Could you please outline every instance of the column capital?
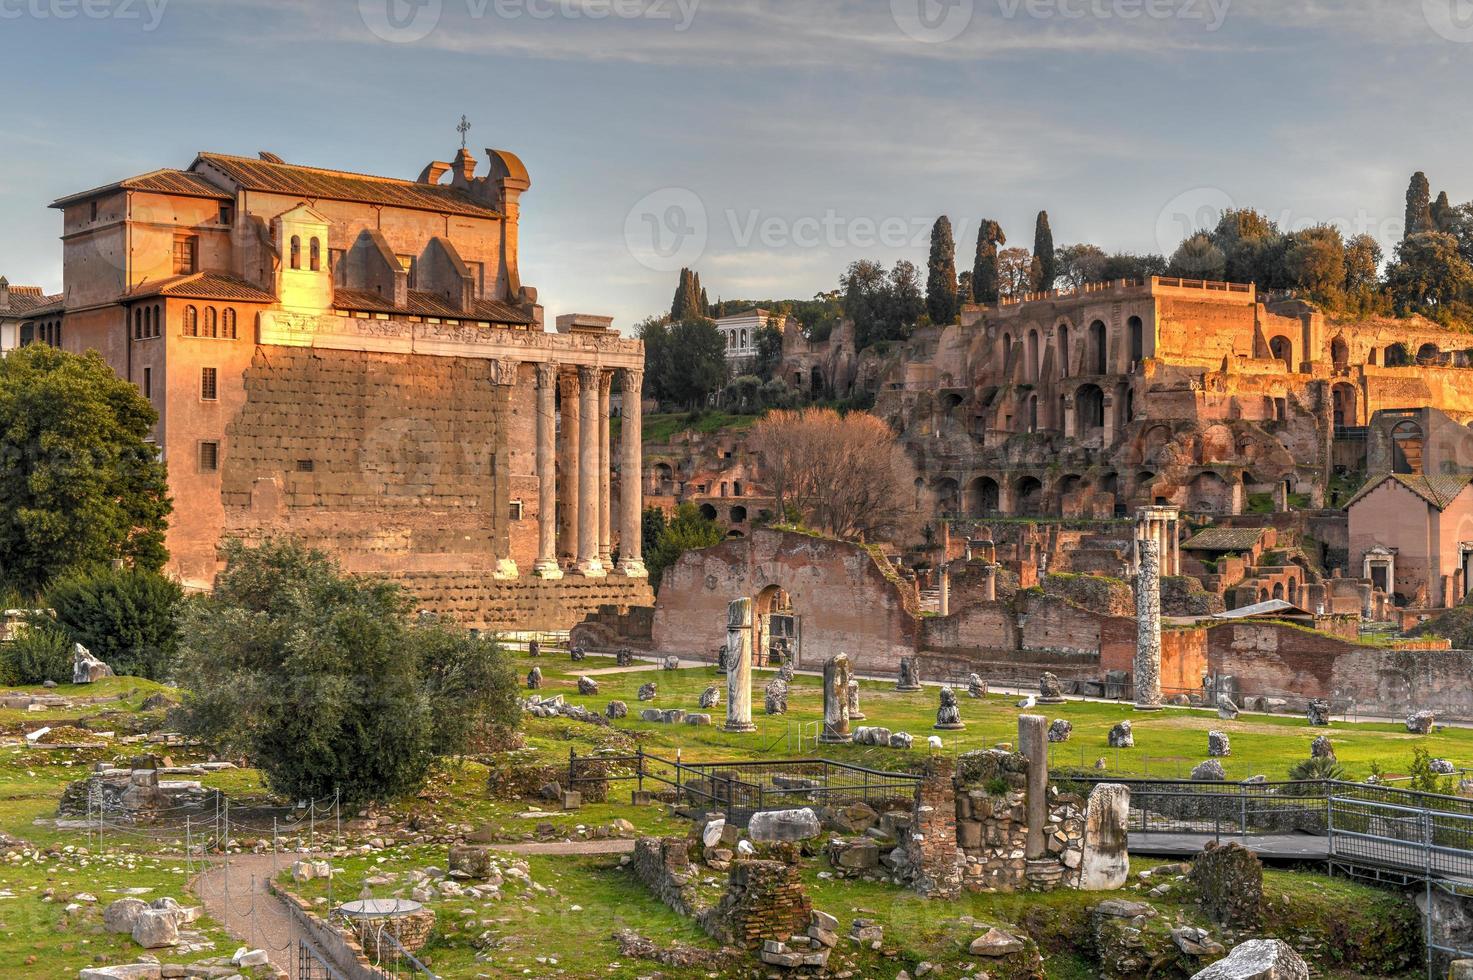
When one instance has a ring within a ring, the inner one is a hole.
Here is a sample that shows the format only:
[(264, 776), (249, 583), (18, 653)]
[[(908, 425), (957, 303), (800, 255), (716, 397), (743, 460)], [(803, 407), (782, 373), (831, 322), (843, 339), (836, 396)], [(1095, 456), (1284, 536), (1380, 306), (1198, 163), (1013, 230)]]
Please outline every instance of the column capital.
[(558, 366), (551, 362), (540, 362), (536, 364), (537, 381), (540, 388), (547, 389), (552, 387), (556, 384), (558, 377)]
[(639, 396), (642, 392), (644, 372), (642, 368), (626, 368), (621, 372), (622, 390), (625, 395), (632, 395)]
[(488, 361), (491, 383), (496, 386), (513, 386), (517, 383), (518, 371), (521, 362), (510, 359), (499, 358)]
[(576, 373), (580, 384), (584, 390), (593, 388), (598, 385), (601, 372), (597, 366), (591, 365), (578, 365)]
[(612, 390), (613, 378), (613, 371), (610, 370), (600, 371), (599, 380), (599, 388), (601, 397), (610, 395)]

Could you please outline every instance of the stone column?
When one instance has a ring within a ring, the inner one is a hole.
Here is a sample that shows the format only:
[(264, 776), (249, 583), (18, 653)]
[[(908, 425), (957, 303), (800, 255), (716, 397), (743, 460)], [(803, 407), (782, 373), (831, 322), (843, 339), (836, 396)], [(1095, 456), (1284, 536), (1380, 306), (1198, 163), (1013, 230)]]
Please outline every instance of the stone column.
[(727, 675), (727, 716), (724, 731), (745, 733), (755, 731), (756, 727), (752, 720), (751, 670), (752, 666), (752, 599), (742, 598), (729, 602), (726, 653)]
[(1029, 860), (1037, 860), (1047, 855), (1045, 827), (1048, 816), (1047, 792), (1049, 775), (1048, 768), (1047, 718), (1039, 715), (1024, 714), (1018, 717), (1018, 744), (1020, 753), (1028, 757), (1029, 765), (1027, 777), (1025, 806), (1027, 833), (1025, 856)]
[(599, 379), (599, 404), (598, 427), (600, 496), (599, 513), (599, 557), (606, 570), (612, 567), (611, 514), (611, 457), (610, 434), (612, 371), (603, 371)]
[(495, 359), (489, 362), (492, 390), (493, 439), (491, 465), (491, 505), (493, 517), (492, 548), (495, 559), (492, 577), (497, 580), (516, 580), (520, 571), (511, 555), (510, 538), (510, 428), (512, 395), (517, 381), (520, 363), (514, 360)]
[(642, 559), (642, 387), (643, 371), (639, 369), (626, 369), (622, 376), (621, 471), (620, 571), (628, 577), (647, 578), (647, 571)]
[(1138, 542), (1140, 565), (1136, 586), (1138, 629), (1137, 649), (1134, 662), (1135, 709), (1140, 710), (1159, 710), (1162, 706), (1160, 679), (1161, 652), (1160, 559), (1158, 542), (1152, 538), (1142, 538)]
[(981, 585), (983, 601), (994, 602), (997, 597), (996, 587), (998, 566), (996, 563), (988, 562), (983, 564)]
[(557, 467), (556, 428), (556, 403), (557, 365), (550, 363), (539, 363), (537, 368), (536, 463), (539, 491), (539, 549), (533, 572), (537, 577), (545, 579), (560, 579), (562, 572), (557, 559), (557, 531), (558, 523), (556, 477)]
[(580, 411), (583, 421), (580, 433), (578, 454), (580, 458), (579, 480), (577, 570), (586, 577), (596, 578), (605, 576), (605, 570), (598, 556), (600, 503), (599, 494), (601, 482), (598, 465), (600, 441), (597, 423), (599, 412), (599, 368), (582, 364), (578, 369), (580, 396)]
[(562, 541), (559, 551), (560, 556), (575, 560), (578, 553), (579, 523), (580, 469), (579, 464), (581, 423), (579, 378), (575, 369), (562, 374), (562, 428), (560, 453), (562, 488), (560, 498), (563, 502), (560, 518)]
[(950, 612), (949, 607), (950, 577), (948, 564), (942, 564), (939, 569), (939, 614), (943, 617), (949, 616)]
[(847, 654), (840, 652), (825, 662), (823, 674), (823, 695), (824, 717), (822, 729), (817, 741), (829, 744), (838, 744), (852, 742), (848, 707), (850, 668)]

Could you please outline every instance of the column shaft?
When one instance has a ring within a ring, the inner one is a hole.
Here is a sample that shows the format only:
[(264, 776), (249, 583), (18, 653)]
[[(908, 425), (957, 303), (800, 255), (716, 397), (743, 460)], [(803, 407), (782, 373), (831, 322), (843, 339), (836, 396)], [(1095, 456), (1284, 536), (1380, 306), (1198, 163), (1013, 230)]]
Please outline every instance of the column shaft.
[(579, 443), (579, 487), (577, 568), (586, 577), (603, 577), (605, 570), (598, 556), (600, 503), (599, 496), (601, 482), (598, 464), (600, 442), (597, 422), (599, 415), (599, 371), (595, 366), (579, 366), (580, 410), (583, 420)]
[(560, 526), (562, 537), (559, 555), (571, 561), (575, 560), (578, 554), (580, 499), (580, 391), (578, 374), (573, 371), (562, 375), (562, 431), (560, 453), (562, 488), (560, 495), (562, 502)]
[(533, 574), (545, 579), (560, 578), (561, 572), (557, 558), (557, 532), (558, 528), (557, 493), (556, 399), (557, 367), (551, 363), (537, 364), (536, 467), (539, 489), (538, 519), (539, 523), (539, 548)]
[(620, 570), (630, 577), (645, 577), (647, 573), (642, 557), (642, 383), (643, 371), (626, 369), (622, 377), (621, 464), (620, 504), (621, 509), (620, 548)]
[(598, 425), (600, 494), (599, 501), (599, 557), (606, 569), (611, 567), (612, 542), (611, 537), (611, 466), (610, 429), (612, 372), (604, 371), (599, 376), (599, 404)]

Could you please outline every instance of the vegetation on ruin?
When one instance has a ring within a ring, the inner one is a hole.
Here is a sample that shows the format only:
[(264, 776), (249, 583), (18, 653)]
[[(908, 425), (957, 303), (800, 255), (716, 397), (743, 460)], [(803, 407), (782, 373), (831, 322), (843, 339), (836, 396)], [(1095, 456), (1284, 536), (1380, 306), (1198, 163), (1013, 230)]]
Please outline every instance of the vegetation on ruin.
[(55, 612), (57, 625), (72, 642), (80, 643), (119, 674), (163, 680), (171, 677), (178, 646), (179, 620), (184, 593), (176, 581), (142, 568), (104, 568), (64, 577), (47, 588), (43, 604)]
[(725, 532), (717, 523), (702, 515), (694, 503), (687, 502), (678, 506), (675, 514), (667, 523), (662, 514), (658, 520), (658, 528), (654, 535), (653, 547), (644, 547), (643, 552), (652, 588), (658, 589), (665, 571), (677, 562), (684, 553), (716, 545), (725, 540)]

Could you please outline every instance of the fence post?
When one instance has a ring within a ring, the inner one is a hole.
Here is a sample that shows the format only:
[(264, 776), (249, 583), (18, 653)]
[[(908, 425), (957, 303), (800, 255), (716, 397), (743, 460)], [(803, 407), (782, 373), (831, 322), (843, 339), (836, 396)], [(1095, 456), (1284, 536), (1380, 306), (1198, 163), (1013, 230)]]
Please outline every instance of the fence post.
[(1249, 832), (1248, 827), (1248, 808), (1247, 804), (1248, 796), (1248, 790), (1246, 786), (1240, 785), (1239, 789), (1240, 803), (1240, 813), (1239, 832), (1241, 836), (1247, 837)]
[(637, 766), (636, 781), (637, 779), (637, 790), (643, 792), (644, 764), (644, 753), (641, 743), (637, 748), (636, 756)]

